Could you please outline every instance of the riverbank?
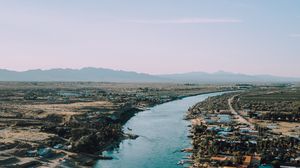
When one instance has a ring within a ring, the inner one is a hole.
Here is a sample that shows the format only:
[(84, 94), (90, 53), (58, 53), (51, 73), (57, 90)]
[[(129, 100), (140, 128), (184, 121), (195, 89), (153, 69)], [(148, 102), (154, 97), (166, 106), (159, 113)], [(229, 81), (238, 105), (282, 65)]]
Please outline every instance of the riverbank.
[(2, 151), (0, 153), (0, 166), (12, 165), (16, 166), (20, 166), (29, 164), (38, 166), (42, 165), (52, 166), (59, 164), (83, 167), (93, 165), (96, 160), (101, 159), (112, 159), (109, 157), (101, 156), (101, 152), (109, 147), (116, 145), (126, 137), (123, 131), (123, 125), (138, 112), (149, 107), (187, 96), (225, 89), (229, 86), (223, 87), (195, 85), (191, 86), (174, 84), (128, 84), (94, 83), (34, 83), (22, 83), (10, 84), (9, 89), (6, 84), (2, 90), (0, 87), (1, 110), (1, 117), (0, 132), (1, 136), (0, 143)]
[[(147, 110), (137, 114), (136, 116), (132, 118), (125, 124), (126, 132), (133, 133), (140, 136), (134, 140), (127, 139), (121, 142), (118, 148), (106, 151), (105, 155), (113, 157), (113, 160), (107, 161), (99, 160), (95, 166), (95, 168), (110, 167), (120, 167), (124, 168), (141, 167), (161, 167), (176, 168), (181, 166), (176, 164), (181, 160), (188, 158), (188, 155), (180, 150), (190, 147), (190, 139), (187, 137), (188, 133), (188, 126), (190, 123), (184, 119), (187, 109), (196, 103), (207, 98), (209, 96), (213, 96), (221, 93), (212, 93), (210, 94), (203, 94), (184, 98), (154, 106)], [(126, 129), (130, 127), (130, 130)]]

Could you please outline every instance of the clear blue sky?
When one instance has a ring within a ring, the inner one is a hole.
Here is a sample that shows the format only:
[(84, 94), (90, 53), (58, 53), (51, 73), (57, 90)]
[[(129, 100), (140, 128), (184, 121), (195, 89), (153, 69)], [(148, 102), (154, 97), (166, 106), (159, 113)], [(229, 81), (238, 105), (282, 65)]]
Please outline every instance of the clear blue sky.
[(300, 76), (300, 0), (294, 0), (50, 0), (46, 1), (36, 0), (0, 0), (0, 67), (19, 71), (33, 69), (100, 67), (144, 72), (154, 74), (199, 71), (214, 72), (220, 70), (250, 74), (270, 74), (284, 76)]

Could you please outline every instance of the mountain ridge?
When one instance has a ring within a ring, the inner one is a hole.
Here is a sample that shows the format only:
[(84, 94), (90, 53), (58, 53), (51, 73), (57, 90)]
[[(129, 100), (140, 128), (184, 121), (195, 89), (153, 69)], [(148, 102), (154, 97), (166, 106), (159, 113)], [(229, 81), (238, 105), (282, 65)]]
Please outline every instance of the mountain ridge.
[(132, 71), (116, 70), (105, 68), (86, 67), (81, 69), (61, 68), (57, 68), (45, 70), (37, 69), (29, 70), (20, 72), (11, 70), (4, 69), (0, 69), (0, 81), (39, 81), (43, 82), (54, 81), (79, 81), (102, 82), (176, 82), (180, 83), (184, 82), (203, 83), (230, 83), (245, 82), (249, 83), (254, 82), (300, 82), (300, 78), (292, 77), (282, 77), (270, 75), (251, 75), (221, 71), (213, 72), (215, 73), (199, 72), (194, 72), (171, 74), (153, 75), (145, 73), (140, 73)]

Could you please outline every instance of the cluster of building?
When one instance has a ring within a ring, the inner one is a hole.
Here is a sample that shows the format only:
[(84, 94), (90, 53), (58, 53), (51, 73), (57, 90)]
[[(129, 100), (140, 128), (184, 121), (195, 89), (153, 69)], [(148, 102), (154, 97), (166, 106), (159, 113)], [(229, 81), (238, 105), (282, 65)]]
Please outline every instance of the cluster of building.
[[(244, 168), (265, 167), (275, 167), (279, 165), (283, 166), (287, 165), (291, 167), (296, 167), (299, 162), (296, 160), (299, 156), (299, 141), (295, 139), (291, 139), (284, 137), (275, 137), (275, 135), (265, 133), (261, 131), (263, 129), (254, 128), (244, 123), (240, 122), (239, 118), (228, 110), (222, 110), (220, 111), (199, 111), (197, 117), (201, 122), (193, 126), (192, 132), (193, 136), (193, 155), (192, 155), (194, 162), (193, 167), (240, 167)], [(274, 141), (274, 144), (269, 143)], [(284, 142), (284, 145), (279, 143)]]

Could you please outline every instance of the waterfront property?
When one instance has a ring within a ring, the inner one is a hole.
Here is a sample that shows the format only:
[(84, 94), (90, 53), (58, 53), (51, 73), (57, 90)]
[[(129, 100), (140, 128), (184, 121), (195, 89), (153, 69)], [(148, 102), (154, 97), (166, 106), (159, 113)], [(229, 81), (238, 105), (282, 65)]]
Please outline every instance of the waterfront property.
[[(299, 139), (291, 136), (281, 136), (272, 132), (255, 124), (255, 128), (245, 117), (234, 111), (230, 115), (226, 109), (223, 110), (211, 108), (211, 101), (216, 102), (219, 98), (220, 101), (225, 103), (224, 98), (227, 97), (230, 104), (233, 95), (229, 96), (224, 95), (224, 97), (219, 97), (211, 98), (199, 103), (189, 110), (189, 117), (202, 122), (194, 122), (191, 132), (192, 134), (193, 153), (192, 157), (194, 161), (193, 168), (214, 167), (235, 167), (252, 168), (263, 167), (272, 165), (275, 167), (279, 165), (299, 166), (300, 162), (296, 159), (300, 157), (299, 156), (300, 143)], [(274, 125), (269, 124), (269, 129), (274, 129)], [(225, 107), (225, 105), (219, 104), (215, 107)], [(212, 110), (206, 110), (210, 108)]]

